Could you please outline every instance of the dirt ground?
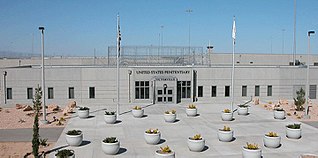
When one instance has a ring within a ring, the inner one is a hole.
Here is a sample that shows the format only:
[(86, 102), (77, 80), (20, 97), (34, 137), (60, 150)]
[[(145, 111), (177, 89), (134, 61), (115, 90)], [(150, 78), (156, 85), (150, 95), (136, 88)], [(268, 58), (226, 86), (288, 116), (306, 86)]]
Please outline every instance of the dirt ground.
[[(23, 109), (18, 109), (15, 107), (10, 108), (0, 108), (0, 129), (14, 129), (29, 128), (33, 128), (34, 114), (33, 110), (29, 111), (23, 111)], [(32, 152), (32, 142), (0, 142), (0, 158), (22, 158), (28, 153)], [(71, 113), (63, 114), (63, 109), (55, 110), (51, 110), (47, 109), (47, 119), (49, 122), (49, 124), (42, 124), (40, 121), (43, 117), (42, 112), (39, 120), (39, 124), (40, 128), (41, 128), (64, 127), (70, 118), (72, 114)], [(55, 142), (48, 142), (49, 146), (45, 147), (40, 147), (40, 151), (48, 151), (54, 146)], [(31, 158), (34, 156), (30, 155), (26, 158)]]
[[(26, 153), (31, 153), (32, 151), (32, 143), (30, 142), (0, 142), (0, 158), (23, 158), (25, 155), (26, 157), (27, 158), (33, 158), (33, 155), (26, 156), (28, 154)], [(49, 145), (45, 147), (40, 146), (39, 152), (46, 151), (47, 151), (54, 147), (55, 142), (48, 142)]]
[(309, 119), (303, 118), (304, 113), (305, 115), (305, 110), (301, 111), (297, 111), (295, 110), (295, 106), (293, 101), (290, 101), (284, 99), (273, 101), (267, 101), (269, 102), (265, 103), (261, 101), (260, 104), (257, 105), (260, 106), (267, 110), (273, 111), (274, 107), (278, 107), (278, 106), (284, 109), (286, 112), (287, 117), (290, 117), (294, 119), (294, 120), (303, 121), (318, 121), (318, 104), (316, 103), (311, 103), (313, 102), (309, 101), (309, 113), (310, 117)]

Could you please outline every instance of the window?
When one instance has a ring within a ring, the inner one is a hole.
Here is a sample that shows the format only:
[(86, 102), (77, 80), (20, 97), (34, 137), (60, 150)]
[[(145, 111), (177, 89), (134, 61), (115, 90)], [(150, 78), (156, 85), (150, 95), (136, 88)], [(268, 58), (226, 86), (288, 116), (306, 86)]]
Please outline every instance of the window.
[(33, 99), (33, 88), (27, 88), (27, 99)]
[[(149, 81), (135, 81), (135, 99), (149, 99)], [(158, 94), (162, 94), (162, 91), (159, 92), (158, 90)]]
[(247, 87), (248, 86), (244, 85), (242, 87), (242, 97), (246, 97), (247, 95)]
[(178, 81), (178, 89), (180, 85), (181, 97), (182, 98), (190, 98), (191, 96), (191, 81)]
[(230, 86), (225, 86), (225, 97), (229, 97), (230, 95)]
[(12, 99), (12, 88), (7, 88), (7, 99)]
[(212, 97), (216, 97), (217, 95), (217, 86), (212, 86), (212, 93), (211, 91)]
[(267, 96), (272, 96), (272, 85), (268, 85), (267, 88)]
[(74, 99), (75, 98), (74, 95), (74, 87), (69, 87), (68, 91), (69, 93), (69, 99)]
[(317, 85), (310, 85), (309, 91), (310, 89), (309, 94), (309, 98), (312, 99), (316, 99), (316, 97)]
[(203, 86), (198, 86), (198, 97), (203, 97)]
[(89, 87), (89, 98), (95, 98), (95, 87)]
[(260, 87), (261, 86), (257, 85), (255, 87), (255, 96), (260, 96)]
[(53, 99), (54, 97), (54, 92), (53, 87), (48, 87), (48, 99)]

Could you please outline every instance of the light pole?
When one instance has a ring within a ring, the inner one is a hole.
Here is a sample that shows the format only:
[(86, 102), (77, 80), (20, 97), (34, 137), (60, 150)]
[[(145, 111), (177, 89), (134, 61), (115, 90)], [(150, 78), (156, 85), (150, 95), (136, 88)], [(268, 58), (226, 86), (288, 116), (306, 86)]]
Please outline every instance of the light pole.
[(48, 124), (48, 121), (46, 119), (46, 112), (45, 95), (45, 76), (44, 59), (44, 27), (39, 27), (39, 29), (41, 33), (41, 41), (42, 45), (41, 43), (42, 60), (41, 71), (42, 69), (42, 97), (43, 113), (43, 120), (40, 121), (44, 124)]
[(309, 110), (308, 112), (309, 108), (308, 110), (309, 98), (309, 90), (310, 92), (309, 87), (310, 89), (309, 82), (309, 63), (310, 47), (310, 36), (311, 34), (315, 34), (315, 31), (308, 31), (308, 47), (307, 62), (307, 71), (306, 86), (306, 94), (305, 92), (306, 98), (306, 102), (305, 113), (304, 118), (308, 118), (309, 120), (310, 116), (308, 114)]
[(285, 29), (282, 29), (282, 54), (284, 54), (284, 35)]
[[(190, 26), (190, 15), (193, 11), (192, 9), (187, 9), (186, 12), (190, 14), (187, 14), (189, 15), (189, 19), (188, 32), (188, 38), (189, 52), (189, 56), (191, 53), (191, 49), (190, 51), (191, 45), (190, 41), (191, 42), (190, 38), (191, 40)], [(194, 59), (195, 61), (194, 57), (194, 53), (193, 55), (193, 59), (192, 63), (194, 66)]]
[(210, 46), (210, 42), (209, 40), (209, 45), (207, 47), (209, 55), (208, 54), (209, 58), (209, 61), (208, 59), (209, 65), (210, 68), (211, 66), (211, 49), (215, 48), (211, 45)]

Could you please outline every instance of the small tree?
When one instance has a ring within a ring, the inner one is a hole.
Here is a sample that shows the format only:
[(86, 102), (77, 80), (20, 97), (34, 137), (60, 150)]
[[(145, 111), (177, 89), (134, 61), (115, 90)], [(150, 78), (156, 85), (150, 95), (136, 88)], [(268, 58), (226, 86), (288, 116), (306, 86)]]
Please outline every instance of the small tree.
[(297, 96), (296, 100), (294, 97), (294, 103), (296, 106), (296, 110), (299, 111), (303, 110), (303, 105), (306, 101), (305, 96), (305, 92), (302, 87), (299, 91), (296, 91)]
[(41, 101), (42, 95), (41, 87), (37, 86), (39, 87), (35, 89), (35, 96), (33, 102), (33, 107), (35, 115), (34, 116), (33, 132), (32, 147), (32, 152), (35, 158), (39, 158), (39, 148), (40, 144), (39, 135), (39, 123), (38, 119), (39, 115), (39, 111), (42, 103)]

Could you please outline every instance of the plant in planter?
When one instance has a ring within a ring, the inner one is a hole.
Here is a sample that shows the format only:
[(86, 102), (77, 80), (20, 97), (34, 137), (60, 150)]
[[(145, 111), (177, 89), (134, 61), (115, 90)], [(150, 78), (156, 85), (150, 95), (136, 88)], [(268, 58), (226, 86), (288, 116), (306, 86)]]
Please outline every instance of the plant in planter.
[(89, 114), (89, 108), (87, 107), (79, 107), (77, 112), (78, 112), (79, 119), (80, 118), (88, 118)]
[(149, 129), (145, 131), (144, 136), (145, 140), (147, 144), (151, 144), (153, 145), (158, 144), (161, 138), (161, 134), (159, 130), (157, 129)]
[(116, 114), (115, 112), (111, 112), (105, 111), (104, 120), (107, 124), (114, 124), (115, 123), (117, 119)]
[(257, 144), (251, 144), (247, 143), (247, 145), (243, 147), (242, 154), (243, 152), (243, 158), (261, 158), (262, 153), (261, 148), (259, 148)]
[(223, 121), (232, 121), (233, 119), (233, 114), (230, 109), (224, 109), (221, 114), (221, 117)]
[(301, 136), (301, 126), (300, 122), (299, 124), (293, 123), (295, 124), (290, 124), (286, 126), (286, 137), (288, 138), (295, 139), (299, 139)]
[(64, 150), (60, 150), (55, 154), (55, 158), (75, 158), (75, 155), (73, 150), (63, 149)]
[(305, 96), (305, 92), (302, 87), (299, 91), (296, 91), (297, 96), (298, 97), (294, 98), (294, 103), (296, 107), (296, 111), (302, 111), (304, 109), (303, 104), (305, 104), (306, 100)]
[(144, 114), (144, 109), (143, 109), (139, 106), (134, 106), (132, 110), (132, 112), (133, 116), (137, 118), (141, 118)]
[(272, 148), (276, 148), (280, 146), (281, 138), (281, 137), (277, 135), (278, 134), (274, 132), (270, 132), (266, 134), (265, 133), (263, 140), (265, 148), (266, 147)]
[(186, 112), (187, 116), (192, 116), (192, 117), (197, 115), (197, 109), (195, 105), (193, 104), (191, 104), (187, 107)]
[(204, 149), (205, 145), (205, 139), (202, 138), (200, 134), (196, 134), (195, 136), (191, 137), (188, 138), (188, 147), (190, 151), (199, 152), (200, 152)]
[(274, 111), (274, 118), (277, 119), (285, 119), (285, 110), (282, 108), (275, 108)]
[(156, 156), (154, 157), (159, 158), (175, 158), (175, 152), (170, 149), (169, 146), (164, 146), (166, 147), (160, 147), (160, 150), (158, 150), (155, 152)]
[(83, 137), (82, 131), (80, 130), (71, 130), (67, 132), (66, 135), (66, 141), (68, 145), (73, 146), (78, 146), (82, 143)]
[(117, 154), (120, 148), (120, 143), (117, 139), (116, 137), (108, 137), (103, 140), (102, 141), (102, 150), (104, 153), (109, 155), (113, 155)]
[(247, 115), (248, 113), (248, 107), (250, 107), (246, 104), (241, 104), (243, 105), (238, 105), (238, 109), (237, 112), (238, 110), (238, 115)]
[(218, 137), (220, 141), (225, 142), (229, 142), (233, 140), (234, 132), (234, 131), (229, 128), (231, 127), (225, 126), (224, 125), (223, 129), (219, 129), (218, 132)]
[(170, 122), (171, 123), (175, 122), (176, 118), (176, 111), (174, 110), (170, 110), (172, 111), (166, 111), (164, 115), (164, 118), (166, 122)]

